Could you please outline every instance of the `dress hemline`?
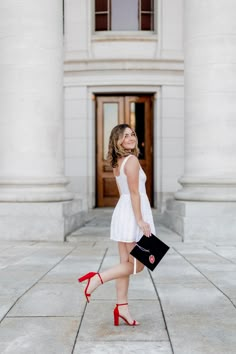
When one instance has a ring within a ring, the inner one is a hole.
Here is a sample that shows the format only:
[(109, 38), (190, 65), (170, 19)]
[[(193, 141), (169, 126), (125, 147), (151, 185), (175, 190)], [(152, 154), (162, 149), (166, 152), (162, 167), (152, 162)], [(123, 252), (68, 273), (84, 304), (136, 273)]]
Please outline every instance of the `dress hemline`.
[(135, 243), (138, 241), (134, 240), (130, 241), (119, 240), (111, 239), (110, 237), (110, 240), (117, 242), (130, 243)]

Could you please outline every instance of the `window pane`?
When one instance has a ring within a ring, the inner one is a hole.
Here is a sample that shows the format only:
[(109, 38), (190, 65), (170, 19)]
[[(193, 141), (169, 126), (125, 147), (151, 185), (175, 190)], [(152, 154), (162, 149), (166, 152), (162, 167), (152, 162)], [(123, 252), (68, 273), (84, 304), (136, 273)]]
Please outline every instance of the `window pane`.
[(138, 139), (138, 144), (140, 151), (139, 159), (145, 159), (145, 104), (143, 103), (139, 103), (131, 102), (130, 105), (130, 124), (133, 129), (135, 129)]
[(108, 30), (108, 15), (104, 14), (98, 14), (96, 15), (96, 19), (95, 30), (98, 31), (104, 31)]
[(141, 30), (145, 30), (148, 31), (153, 30), (152, 25), (152, 19), (153, 15), (151, 14), (142, 14), (141, 19)]
[(153, 0), (141, 0), (141, 11), (153, 11)]
[(118, 103), (104, 103), (103, 106), (103, 113), (104, 111), (103, 118), (103, 123), (104, 128), (103, 137), (103, 156), (104, 160), (106, 160), (108, 149), (108, 145), (110, 133), (113, 127), (117, 125), (118, 123)]
[(95, 0), (95, 12), (100, 12), (109, 10), (108, 9), (108, 0)]
[(121, 30), (128, 31), (137, 30), (139, 29), (138, 12), (138, 0), (112, 0), (111, 3), (111, 29), (114, 31), (123, 31)]

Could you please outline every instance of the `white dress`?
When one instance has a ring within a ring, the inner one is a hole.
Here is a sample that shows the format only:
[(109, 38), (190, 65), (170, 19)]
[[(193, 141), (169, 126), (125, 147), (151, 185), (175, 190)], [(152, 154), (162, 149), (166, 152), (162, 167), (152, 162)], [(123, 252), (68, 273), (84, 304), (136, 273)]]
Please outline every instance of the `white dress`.
[[(120, 169), (120, 175), (116, 177), (116, 181), (119, 187), (120, 193), (120, 197), (116, 206), (113, 213), (111, 223), (110, 233), (110, 237), (112, 240), (124, 242), (137, 242), (142, 237), (143, 233), (136, 221), (132, 207), (130, 193), (127, 181), (127, 177), (124, 171), (124, 167), (127, 160), (133, 155), (128, 155), (122, 162)], [(141, 210), (144, 221), (150, 224), (152, 234), (156, 234), (153, 219), (152, 213), (149, 200), (146, 193), (146, 189), (145, 185), (146, 181), (146, 176), (143, 170), (140, 165), (139, 176), (139, 190), (141, 202)]]

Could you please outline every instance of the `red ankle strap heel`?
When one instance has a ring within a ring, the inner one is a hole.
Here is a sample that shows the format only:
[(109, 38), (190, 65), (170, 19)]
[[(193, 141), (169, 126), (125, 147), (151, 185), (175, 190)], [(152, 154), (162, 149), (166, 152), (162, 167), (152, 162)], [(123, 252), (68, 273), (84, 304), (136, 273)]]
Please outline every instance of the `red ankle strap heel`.
[(84, 291), (84, 294), (88, 303), (89, 303), (89, 297), (92, 295), (88, 293), (87, 294), (87, 290), (89, 286), (91, 278), (92, 278), (96, 275), (98, 275), (100, 279), (102, 285), (103, 283), (103, 281), (100, 274), (97, 272), (91, 272), (87, 273), (87, 274), (83, 276), (78, 279), (79, 282), (84, 282), (82, 281), (88, 280), (88, 282)]
[(129, 305), (127, 304), (129, 303), (123, 303), (121, 304), (116, 304), (116, 307), (115, 307), (113, 312), (114, 316), (114, 324), (115, 326), (119, 326), (119, 318), (120, 318), (124, 321), (125, 321), (126, 324), (130, 326), (136, 326), (140, 324), (136, 322), (135, 319), (132, 323), (128, 322), (128, 321), (124, 316), (120, 315), (119, 310), (119, 306)]

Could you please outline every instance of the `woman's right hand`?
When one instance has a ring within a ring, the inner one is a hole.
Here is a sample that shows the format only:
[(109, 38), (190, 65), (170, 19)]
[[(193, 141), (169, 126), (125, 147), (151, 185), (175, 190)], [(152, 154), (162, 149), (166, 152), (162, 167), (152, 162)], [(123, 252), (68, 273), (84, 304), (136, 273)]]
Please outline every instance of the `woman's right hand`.
[(150, 225), (146, 222), (142, 220), (138, 222), (138, 225), (142, 231), (145, 236), (150, 237), (151, 235), (151, 230)]

